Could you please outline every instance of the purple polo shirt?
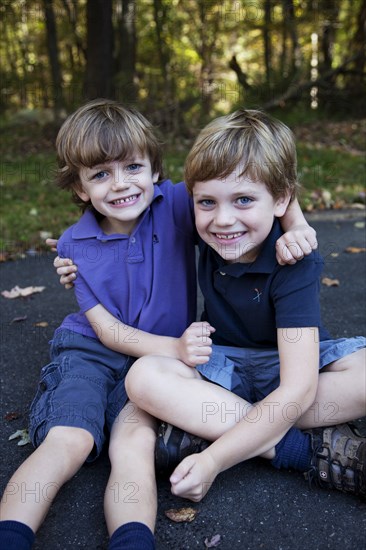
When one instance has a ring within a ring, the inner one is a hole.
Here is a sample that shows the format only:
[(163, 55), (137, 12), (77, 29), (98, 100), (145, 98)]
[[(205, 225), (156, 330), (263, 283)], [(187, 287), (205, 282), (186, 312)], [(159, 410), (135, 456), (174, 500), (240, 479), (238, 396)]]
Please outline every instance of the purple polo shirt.
[(57, 243), (59, 257), (70, 257), (78, 267), (78, 276), (75, 281), (75, 291), (80, 311), (67, 316), (60, 327), (91, 337), (97, 338), (84, 313), (97, 304), (102, 304), (109, 312), (123, 323), (153, 334), (179, 337), (196, 318), (196, 282), (195, 249), (196, 237), (192, 202), (183, 183), (173, 185), (169, 179), (155, 185), (153, 201), (144, 213), (131, 234), (104, 234), (93, 212), (87, 210), (78, 222), (66, 230)]

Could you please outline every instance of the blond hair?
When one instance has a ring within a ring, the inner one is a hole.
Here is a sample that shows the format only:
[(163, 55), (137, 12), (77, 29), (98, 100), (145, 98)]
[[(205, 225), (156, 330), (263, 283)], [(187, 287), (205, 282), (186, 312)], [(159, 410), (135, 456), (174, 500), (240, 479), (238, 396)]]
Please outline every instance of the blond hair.
[(188, 189), (191, 194), (196, 182), (203, 182), (213, 179), (224, 179), (236, 170), (241, 171), (236, 175), (241, 176), (247, 175), (250, 179), (264, 183), (275, 199), (289, 195), (294, 198), (299, 187), (297, 176), (297, 158), (294, 137), (290, 129), (281, 122), (258, 110), (238, 110), (229, 115), (217, 118), (205, 127), (200, 133), (187, 157), (185, 165), (185, 181)]
[(149, 157), (153, 174), (158, 173), (159, 179), (163, 179), (162, 156), (160, 144), (151, 125), (144, 116), (134, 109), (125, 107), (115, 101), (104, 99), (98, 99), (89, 102), (78, 109), (66, 119), (59, 131), (56, 142), (59, 169), (57, 173), (56, 182), (60, 188), (71, 190), (74, 201), (84, 209), (88, 205), (80, 199), (75, 190), (80, 188), (79, 170), (84, 167), (91, 167), (111, 161), (121, 161), (138, 153)]

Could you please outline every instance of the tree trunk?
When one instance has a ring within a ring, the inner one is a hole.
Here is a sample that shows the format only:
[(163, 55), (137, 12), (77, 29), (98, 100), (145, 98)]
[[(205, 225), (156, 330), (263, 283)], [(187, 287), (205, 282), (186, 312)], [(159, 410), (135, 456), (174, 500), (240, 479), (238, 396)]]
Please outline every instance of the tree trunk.
[(362, 1), (357, 18), (357, 27), (355, 33), (350, 42), (350, 52), (355, 54), (356, 58), (353, 65), (354, 73), (352, 77), (348, 80), (348, 85), (353, 88), (354, 92), (361, 97), (365, 92), (365, 76), (366, 54), (365, 48), (366, 38), (366, 0)]
[[(70, 5), (67, 0), (62, 0), (62, 3), (67, 14), (73, 34), (74, 39), (78, 54), (79, 60), (81, 59), (86, 60), (86, 54), (85, 47), (83, 46), (81, 38), (78, 32), (77, 17), (78, 6), (77, 5), (77, 0), (72, 0), (72, 9)], [(74, 64), (74, 59), (71, 63)]]
[(87, 0), (87, 55), (86, 76), (85, 81), (86, 87), (85, 94), (88, 99), (102, 97), (109, 98), (113, 97), (112, 85), (113, 69), (113, 62), (112, 58), (113, 46), (112, 5), (112, 0)]
[(272, 72), (272, 56), (271, 33), (271, 25), (272, 21), (271, 14), (271, 0), (266, 0), (264, 8), (265, 16), (264, 24), (263, 29), (264, 53), (264, 58), (266, 78), (266, 83), (269, 88), (271, 88), (272, 82), (271, 74)]
[(293, 0), (284, 0), (283, 5), (285, 24), (287, 28), (291, 41), (291, 58), (289, 70), (290, 74), (294, 75), (298, 72), (301, 67), (301, 53), (298, 36), (295, 13), (294, 5)]
[(47, 47), (51, 71), (52, 83), (52, 95), (51, 93), (54, 109), (55, 120), (59, 119), (62, 110), (64, 106), (64, 102), (62, 88), (62, 79), (59, 61), (57, 35), (57, 31), (55, 22), (55, 18), (52, 0), (43, 0), (43, 4), (45, 16), (46, 27)]
[(137, 39), (136, 34), (136, 4), (135, 0), (121, 0), (119, 5), (121, 17), (119, 18), (118, 31), (119, 40), (118, 42), (116, 64), (117, 70), (115, 79), (116, 97), (127, 102), (135, 102), (137, 97), (137, 92), (135, 84)]

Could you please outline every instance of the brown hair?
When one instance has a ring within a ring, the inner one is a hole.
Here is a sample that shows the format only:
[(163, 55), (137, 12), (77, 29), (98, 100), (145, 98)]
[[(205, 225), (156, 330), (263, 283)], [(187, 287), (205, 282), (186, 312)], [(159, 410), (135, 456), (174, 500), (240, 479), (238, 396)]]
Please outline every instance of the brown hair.
[(241, 170), (238, 176), (248, 175), (253, 181), (259, 181), (264, 183), (274, 198), (279, 198), (290, 194), (291, 198), (295, 197), (299, 184), (297, 178), (297, 158), (294, 137), (290, 129), (280, 121), (272, 118), (263, 112), (255, 110), (238, 110), (229, 115), (217, 118), (205, 127), (200, 133), (186, 159), (184, 178), (188, 189), (191, 194), (196, 182), (203, 182), (213, 179), (223, 179), (237, 169)]
[(60, 188), (71, 190), (74, 201), (84, 209), (87, 205), (80, 198), (74, 190), (80, 188), (79, 170), (83, 167), (90, 167), (112, 161), (121, 161), (137, 152), (149, 157), (153, 174), (158, 172), (160, 181), (163, 177), (162, 156), (160, 144), (151, 125), (144, 116), (134, 109), (125, 107), (115, 101), (104, 99), (98, 99), (89, 102), (78, 109), (66, 119), (59, 131), (56, 142), (59, 169), (57, 173), (56, 182)]

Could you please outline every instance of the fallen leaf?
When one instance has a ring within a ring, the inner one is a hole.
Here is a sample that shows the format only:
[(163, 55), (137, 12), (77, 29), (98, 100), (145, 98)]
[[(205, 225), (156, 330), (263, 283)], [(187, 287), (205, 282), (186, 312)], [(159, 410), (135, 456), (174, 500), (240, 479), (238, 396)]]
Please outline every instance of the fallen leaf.
[(321, 282), (325, 285), (329, 287), (334, 286), (339, 286), (340, 284), (339, 280), (337, 279), (333, 279), (326, 277), (324, 277)]
[(34, 293), (42, 292), (45, 288), (46, 287), (42, 286), (37, 287), (31, 286), (23, 288), (18, 287), (20, 286), (15, 286), (9, 291), (6, 290), (1, 292), (2, 296), (9, 299), (13, 299), (19, 297), (26, 297), (31, 295)]
[(18, 322), (25, 321), (27, 318), (26, 314), (25, 316), (16, 317), (11, 320), (10, 324), (12, 324)]
[(48, 327), (49, 323), (45, 321), (41, 322), (39, 322), (34, 324), (34, 326), (41, 327)]
[(165, 511), (165, 515), (171, 520), (175, 522), (192, 522), (195, 518), (197, 514), (197, 510), (190, 507), (185, 507), (187, 508), (175, 509), (170, 509)]
[(209, 548), (216, 547), (220, 544), (221, 540), (221, 536), (218, 534), (216, 534), (209, 540), (207, 537), (204, 542), (206, 548)]
[(360, 247), (356, 247), (350, 246), (345, 249), (345, 252), (355, 254), (359, 253), (364, 252), (366, 251), (366, 248)]
[(334, 252), (330, 254), (332, 258), (333, 257), (335, 258), (339, 256), (339, 253)]
[(14, 433), (8, 438), (9, 441), (20, 437), (20, 441), (16, 444), (19, 446), (23, 446), (29, 443), (30, 443), (30, 439), (29, 434), (27, 429), (22, 429), (24, 430), (18, 430)]
[(354, 227), (361, 229), (365, 228), (365, 222), (356, 222), (354, 225)]
[(22, 416), (21, 413), (17, 412), (9, 412), (11, 413), (7, 413), (4, 417), (4, 419), (8, 421), (12, 421), (17, 419), (21, 417)]

